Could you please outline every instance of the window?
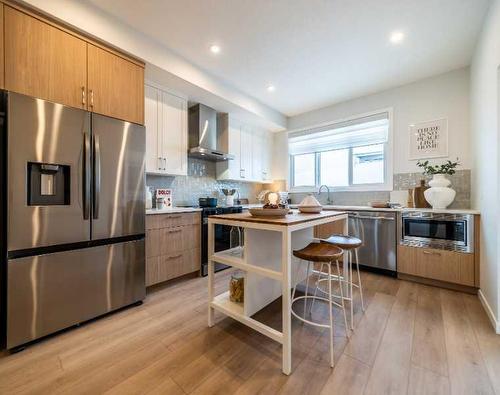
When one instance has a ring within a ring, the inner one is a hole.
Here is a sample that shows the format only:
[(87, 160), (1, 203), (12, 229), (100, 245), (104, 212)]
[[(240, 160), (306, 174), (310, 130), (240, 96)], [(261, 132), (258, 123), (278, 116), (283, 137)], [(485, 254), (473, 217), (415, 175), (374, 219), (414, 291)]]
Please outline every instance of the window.
[(292, 189), (300, 190), (317, 188), (321, 185), (326, 185), (338, 190), (385, 189), (392, 189), (392, 161), (390, 145), (390, 111), (384, 111), (343, 122), (324, 126), (305, 131), (297, 132), (289, 134), (290, 174)]

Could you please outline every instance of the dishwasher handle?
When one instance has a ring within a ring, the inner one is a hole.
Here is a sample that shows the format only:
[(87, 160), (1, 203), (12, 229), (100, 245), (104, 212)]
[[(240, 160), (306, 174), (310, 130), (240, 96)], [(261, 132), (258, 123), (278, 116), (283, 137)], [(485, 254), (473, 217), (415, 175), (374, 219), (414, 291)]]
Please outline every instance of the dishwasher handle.
[(371, 216), (364, 216), (357, 214), (349, 214), (350, 219), (351, 218), (360, 219), (374, 220), (378, 220), (395, 221), (395, 218), (393, 217)]

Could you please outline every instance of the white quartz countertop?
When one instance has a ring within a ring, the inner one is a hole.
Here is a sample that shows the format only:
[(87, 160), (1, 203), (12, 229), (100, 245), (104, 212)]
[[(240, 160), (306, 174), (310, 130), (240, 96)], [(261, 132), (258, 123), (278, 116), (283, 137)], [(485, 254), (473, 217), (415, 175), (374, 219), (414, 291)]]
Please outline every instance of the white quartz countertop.
[(192, 212), (198, 212), (203, 210), (201, 208), (181, 207), (170, 207), (172, 208), (156, 209), (146, 209), (146, 215), (163, 214), (185, 213)]
[[(443, 209), (421, 208), (375, 208), (368, 206), (359, 206), (337, 205), (323, 205), (324, 210), (356, 211), (367, 211), (388, 212), (392, 212), (413, 211), (434, 213), (457, 214), (466, 214), (479, 215), (480, 211), (476, 210), (466, 209)], [(291, 205), (290, 207), (294, 208), (298, 207), (298, 205)]]

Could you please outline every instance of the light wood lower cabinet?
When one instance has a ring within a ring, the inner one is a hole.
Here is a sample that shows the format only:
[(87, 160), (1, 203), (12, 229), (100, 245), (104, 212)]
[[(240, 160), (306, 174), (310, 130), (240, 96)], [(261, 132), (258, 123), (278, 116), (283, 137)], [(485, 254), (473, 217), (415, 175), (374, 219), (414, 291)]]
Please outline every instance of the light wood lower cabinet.
[(190, 273), (195, 272), (200, 270), (201, 258), (200, 254), (201, 250), (201, 216), (199, 212), (193, 213), (148, 215), (146, 218), (146, 286), (157, 284)]
[(425, 248), (418, 248), (398, 245), (398, 273), (402, 273), (414, 276), (468, 286), (475, 286), (475, 255), (466, 253)]
[(316, 226), (314, 229), (314, 237), (317, 238), (326, 239), (335, 234), (344, 234), (344, 230), (345, 220), (341, 221), (336, 221), (322, 225)]

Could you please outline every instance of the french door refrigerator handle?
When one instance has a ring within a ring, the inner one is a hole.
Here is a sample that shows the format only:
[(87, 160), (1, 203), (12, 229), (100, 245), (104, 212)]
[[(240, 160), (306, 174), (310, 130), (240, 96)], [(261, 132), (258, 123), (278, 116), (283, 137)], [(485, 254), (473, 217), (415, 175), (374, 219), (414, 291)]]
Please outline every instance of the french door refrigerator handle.
[(82, 198), (83, 202), (83, 216), (84, 220), (88, 220), (90, 213), (90, 207), (91, 179), (91, 170), (90, 149), (91, 151), (90, 142), (90, 136), (88, 132), (84, 132), (83, 153), (83, 170), (82, 174), (83, 178)]
[(93, 168), (93, 219), (98, 219), (99, 217), (100, 194), (101, 178), (101, 164), (100, 149), (99, 136), (94, 135), (93, 144), (93, 161), (94, 159)]

